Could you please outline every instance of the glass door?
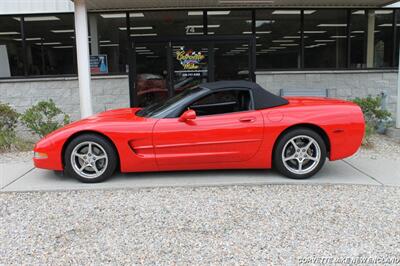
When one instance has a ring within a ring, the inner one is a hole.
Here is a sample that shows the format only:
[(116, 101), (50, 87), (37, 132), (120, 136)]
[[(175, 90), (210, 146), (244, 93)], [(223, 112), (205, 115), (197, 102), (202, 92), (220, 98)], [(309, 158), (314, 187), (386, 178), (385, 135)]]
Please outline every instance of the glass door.
[(256, 63), (252, 61), (252, 42), (247, 38), (232, 39), (215, 36), (199, 36), (199, 38), (159, 39), (158, 38), (137, 40), (133, 42), (133, 60), (131, 72), (134, 80), (130, 84), (131, 93), (140, 107), (148, 106), (156, 102), (164, 101), (176, 94), (205, 82), (209, 82), (221, 80), (252, 80), (251, 73), (255, 73), (251, 65)]
[(136, 43), (134, 50), (134, 57), (136, 61), (134, 65), (136, 74), (135, 80), (136, 94), (138, 104), (141, 108), (147, 106), (159, 101), (162, 101), (168, 98), (168, 83), (167, 76), (168, 72), (167, 67), (167, 60), (166, 43), (154, 43), (152, 44)]
[(229, 42), (216, 42), (215, 45), (215, 80), (250, 80), (250, 49), (248, 41), (231, 41)]

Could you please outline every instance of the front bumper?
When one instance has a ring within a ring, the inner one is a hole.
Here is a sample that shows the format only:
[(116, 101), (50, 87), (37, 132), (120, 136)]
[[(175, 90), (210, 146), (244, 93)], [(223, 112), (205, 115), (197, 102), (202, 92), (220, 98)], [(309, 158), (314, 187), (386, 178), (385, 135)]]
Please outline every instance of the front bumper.
[(33, 162), (35, 167), (37, 168), (61, 171), (63, 170), (62, 158), (61, 154), (61, 150), (56, 148), (54, 144), (50, 143), (47, 143), (47, 145), (42, 145), (44, 144), (39, 142), (39, 143), (35, 145), (34, 151)]

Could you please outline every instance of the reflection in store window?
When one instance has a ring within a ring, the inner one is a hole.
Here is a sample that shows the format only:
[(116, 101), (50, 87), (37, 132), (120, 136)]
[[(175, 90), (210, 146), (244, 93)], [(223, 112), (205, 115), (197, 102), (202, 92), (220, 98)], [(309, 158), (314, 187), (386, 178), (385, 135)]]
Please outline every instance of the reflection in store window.
[(131, 36), (135, 38), (136, 37), (173, 36), (182, 36), (203, 35), (203, 11), (148, 11), (150, 12), (130, 13), (131, 31)]
[(167, 77), (167, 68), (166, 45), (158, 43), (149, 44), (141, 43), (135, 43), (136, 69), (137, 74), (136, 83), (137, 93), (139, 106), (144, 107), (164, 100), (168, 98)]
[(252, 18), (251, 11), (245, 10), (223, 10), (219, 11), (207, 11), (208, 31), (208, 35), (234, 35), (251, 34), (251, 30)]
[[(342, 68), (346, 67), (347, 41), (347, 10), (339, 10), (331, 9), (329, 10), (305, 10), (304, 23), (304, 33), (307, 38), (305, 38), (305, 56), (304, 60), (305, 64), (305, 68)], [(351, 37), (354, 37), (353, 33)]]
[(375, 16), (375, 36), (374, 59), (374, 67), (390, 67), (392, 64), (393, 40), (393, 10), (374, 10)]
[[(300, 67), (300, 53), (301, 39), (300, 28), (301, 10), (256, 10), (256, 31), (257, 45), (256, 49), (257, 61), (257, 69), (263, 69), (296, 68)], [(306, 13), (310, 14), (311, 12)]]
[[(167, 67), (167, 46), (169, 45), (167, 41), (160, 43), (148, 41), (146, 42), (140, 42), (141, 39), (146, 38), (165, 36), (170, 37), (183, 37), (188, 36), (203, 35), (203, 11), (188, 11), (154, 11), (135, 13), (130, 13), (131, 32), (131, 36), (136, 43), (135, 47), (136, 65), (135, 65), (137, 74), (136, 85), (139, 102), (139, 106), (147, 106), (157, 102), (166, 100), (168, 97), (168, 85), (167, 78), (168, 72)], [(198, 77), (192, 77), (184, 76), (182, 72), (173, 72), (172, 79), (172, 85), (173, 91), (177, 93), (197, 83)], [(176, 52), (187, 44), (171, 44), (172, 54), (168, 56), (172, 58), (173, 66), (177, 68)], [(188, 48), (196, 49), (189, 44)]]
[(215, 80), (249, 80), (249, 46), (248, 42), (240, 41), (233, 41), (229, 42), (224, 43), (218, 42), (215, 45)]
[(21, 35), (20, 31), (21, 29), (19, 21), (10, 16), (2, 16), (0, 19), (0, 78), (5, 78), (13, 76), (23, 76), (24, 74), (23, 53), (22, 48)]
[(76, 73), (74, 30), (73, 14), (55, 14), (53, 15), (48, 15), (26, 16), (24, 19), (24, 23), (27, 51), (27, 59), (28, 75), (53, 75), (72, 74)]
[(351, 16), (352, 25), (351, 26), (351, 49), (350, 68), (367, 68), (367, 61), (366, 63), (367, 57), (366, 55), (367, 51), (367, 47), (368, 39), (367, 41), (368, 31), (367, 27), (368, 23), (368, 16), (366, 10), (353, 10)]
[[(126, 73), (128, 69), (128, 54), (127, 56), (128, 41), (126, 27), (126, 13), (101, 13), (99, 14), (91, 13), (88, 18), (89, 22), (90, 46), (90, 52), (92, 56), (105, 55), (107, 56), (108, 66), (108, 74), (115, 74)], [(138, 14), (137, 12), (132, 14)]]

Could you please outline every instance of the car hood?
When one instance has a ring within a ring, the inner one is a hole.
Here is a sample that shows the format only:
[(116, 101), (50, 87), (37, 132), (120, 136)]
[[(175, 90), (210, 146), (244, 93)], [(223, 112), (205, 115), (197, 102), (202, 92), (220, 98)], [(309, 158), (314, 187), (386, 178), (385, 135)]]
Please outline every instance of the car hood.
[(88, 117), (74, 122), (54, 131), (46, 136), (45, 138), (48, 138), (52, 136), (56, 135), (61, 132), (74, 132), (78, 130), (86, 130), (95, 129), (105, 125), (109, 127), (113, 125), (120, 124), (124, 122), (149, 122), (149, 118), (140, 117), (134, 114), (141, 108), (122, 108), (124, 109), (119, 109), (102, 112)]
[(130, 120), (144, 120), (143, 118), (135, 115), (138, 110), (140, 110), (140, 108), (121, 108), (123, 109), (119, 109), (111, 110), (99, 113), (82, 120), (94, 121), (93, 120), (97, 121), (102, 120)]

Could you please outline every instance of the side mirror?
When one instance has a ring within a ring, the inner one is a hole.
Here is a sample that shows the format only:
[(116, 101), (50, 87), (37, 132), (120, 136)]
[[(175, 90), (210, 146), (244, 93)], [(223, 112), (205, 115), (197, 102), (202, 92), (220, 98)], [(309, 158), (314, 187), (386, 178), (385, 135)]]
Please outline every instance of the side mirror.
[(185, 111), (180, 117), (179, 120), (180, 122), (184, 122), (196, 119), (196, 112), (193, 110), (189, 110)]

